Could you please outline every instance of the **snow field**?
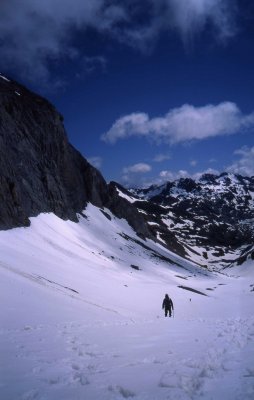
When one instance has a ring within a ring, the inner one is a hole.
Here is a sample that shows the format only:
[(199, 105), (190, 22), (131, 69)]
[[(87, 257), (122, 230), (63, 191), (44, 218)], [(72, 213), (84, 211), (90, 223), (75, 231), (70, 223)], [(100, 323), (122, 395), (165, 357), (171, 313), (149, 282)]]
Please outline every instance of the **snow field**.
[[(85, 212), (88, 218), (80, 218), (79, 224), (61, 220), (52, 215), (42, 215), (33, 219), (31, 227), (15, 229), (0, 233), (0, 297), (2, 306), (0, 312), (0, 391), (2, 400), (95, 400), (122, 400), (128, 398), (137, 400), (196, 399), (229, 399), (238, 400), (254, 398), (254, 318), (253, 314), (254, 294), (250, 285), (254, 284), (253, 262), (222, 274), (202, 273), (192, 264), (183, 260), (151, 242), (143, 242), (152, 252), (138, 243), (139, 239), (124, 220), (108, 219), (96, 207), (88, 206)], [(161, 309), (161, 304), (165, 293), (169, 293), (175, 303), (175, 318), (165, 318)], [(183, 269), (154, 256), (155, 248), (162, 255), (182, 264)], [(178, 287), (180, 285), (201, 291), (206, 296)], [(139, 266), (140, 270), (132, 269), (131, 265)], [(122, 233), (134, 239), (126, 240)]]

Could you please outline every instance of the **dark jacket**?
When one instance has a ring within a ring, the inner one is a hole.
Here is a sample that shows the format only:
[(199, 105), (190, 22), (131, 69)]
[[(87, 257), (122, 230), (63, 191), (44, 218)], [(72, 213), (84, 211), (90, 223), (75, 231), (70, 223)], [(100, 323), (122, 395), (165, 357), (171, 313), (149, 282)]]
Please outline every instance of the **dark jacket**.
[(171, 310), (171, 308), (174, 309), (173, 303), (171, 299), (171, 298), (168, 297), (170, 296), (165, 296), (165, 297), (162, 304), (162, 308), (164, 309), (164, 308), (168, 310)]

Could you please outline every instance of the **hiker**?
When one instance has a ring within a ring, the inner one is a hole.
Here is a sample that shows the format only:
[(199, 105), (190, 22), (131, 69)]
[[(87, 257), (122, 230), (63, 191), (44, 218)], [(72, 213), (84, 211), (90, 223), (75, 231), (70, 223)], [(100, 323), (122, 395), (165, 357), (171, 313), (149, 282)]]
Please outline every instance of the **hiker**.
[(172, 310), (174, 310), (174, 308), (172, 300), (168, 295), (169, 294), (166, 294), (162, 304), (162, 309), (166, 310), (165, 311), (165, 316), (166, 318), (168, 313), (169, 314), (169, 318), (170, 316), (171, 318)]

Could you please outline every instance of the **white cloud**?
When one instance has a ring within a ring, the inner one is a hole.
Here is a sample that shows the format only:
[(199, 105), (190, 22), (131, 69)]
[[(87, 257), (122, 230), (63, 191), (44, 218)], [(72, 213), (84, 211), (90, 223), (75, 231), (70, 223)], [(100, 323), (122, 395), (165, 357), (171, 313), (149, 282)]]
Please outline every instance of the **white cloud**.
[(221, 172), (217, 170), (212, 168), (209, 168), (205, 170), (200, 172), (197, 172), (189, 176), (193, 179), (196, 180), (198, 180), (202, 175), (207, 174), (216, 175), (220, 175)]
[(124, 175), (125, 174), (134, 173), (146, 173), (151, 171), (151, 166), (145, 163), (138, 163), (131, 166), (127, 167), (126, 166), (123, 170)]
[(250, 148), (246, 146), (244, 146), (244, 147), (235, 151), (235, 154), (241, 158), (234, 163), (225, 169), (227, 170), (225, 171), (229, 172), (242, 175), (243, 176), (250, 176), (248, 177), (254, 176), (254, 146)]
[(180, 170), (176, 172), (173, 172), (168, 170), (164, 170), (160, 172), (159, 177), (160, 182), (163, 183), (167, 181), (173, 181), (181, 178), (185, 178), (190, 177), (190, 175), (187, 171), (183, 170)]
[(144, 183), (146, 180), (144, 176), (153, 169), (151, 167), (149, 164), (143, 163), (138, 163), (124, 168), (122, 172), (123, 174), (121, 178), (121, 182), (128, 187), (142, 187), (145, 185)]
[(141, 2), (137, 0), (120, 1), (94, 0), (42, 0), (10, 0), (0, 2), (0, 67), (10, 70), (15, 69), (27, 79), (39, 77), (46, 82), (50, 75), (49, 68), (49, 60), (77, 59), (86, 55), (86, 49), (82, 48), (74, 41), (76, 31), (84, 35), (88, 29), (92, 28), (102, 35), (106, 34), (115, 40), (137, 48), (151, 48), (154, 42), (162, 32), (176, 30), (186, 42), (186, 38), (204, 30), (209, 24), (216, 36), (224, 38), (232, 36), (235, 32), (233, 21), (234, 14), (231, 0), (145, 0)]
[(134, 113), (127, 115), (120, 118), (115, 122), (108, 132), (105, 133), (101, 138), (105, 141), (114, 144), (117, 140), (126, 138), (130, 136), (148, 136), (149, 132), (148, 130), (149, 118), (148, 114), (142, 113)]
[(156, 162), (160, 163), (161, 162), (171, 159), (171, 156), (168, 154), (158, 154), (154, 157), (153, 161)]
[(211, 168), (206, 169), (206, 170), (198, 172), (192, 174), (185, 170), (174, 171), (166, 170), (161, 171), (159, 175), (159, 178), (155, 179), (157, 184), (162, 184), (168, 181), (174, 181), (183, 178), (190, 178), (194, 180), (198, 180), (202, 175), (207, 174), (219, 175), (220, 173), (219, 171)]
[(197, 165), (197, 161), (195, 160), (191, 160), (190, 163), (191, 166), (193, 167)]
[(233, 134), (254, 128), (254, 112), (248, 115), (244, 115), (234, 102), (223, 102), (217, 105), (210, 104), (202, 107), (197, 107), (186, 104), (178, 108), (172, 109), (164, 117), (149, 118), (148, 114), (144, 113), (133, 113), (119, 118), (112, 126), (102, 137), (103, 140), (113, 144), (118, 140), (134, 136), (144, 137), (172, 144), (174, 143), (188, 141), (195, 139), (200, 140), (210, 137)]

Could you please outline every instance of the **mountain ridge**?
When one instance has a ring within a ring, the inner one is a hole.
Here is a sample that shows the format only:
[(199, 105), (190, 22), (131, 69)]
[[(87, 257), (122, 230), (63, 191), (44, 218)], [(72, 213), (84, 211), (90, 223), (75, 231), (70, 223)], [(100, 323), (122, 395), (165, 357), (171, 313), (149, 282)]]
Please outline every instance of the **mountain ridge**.
[(23, 226), (29, 226), (31, 217), (50, 212), (63, 219), (78, 222), (78, 215), (83, 213), (88, 203), (100, 208), (106, 217), (108, 208), (116, 217), (125, 219), (141, 239), (151, 239), (183, 258), (193, 261), (202, 267), (211, 269), (224, 268), (253, 255), (252, 247), (254, 242), (254, 177), (246, 177), (225, 173), (219, 175), (205, 174), (196, 181), (190, 178), (183, 178), (173, 182), (167, 182), (160, 186), (153, 185), (149, 188), (128, 190), (115, 182), (107, 183), (99, 171), (91, 165), (69, 142), (63, 123), (63, 117), (50, 102), (0, 74), (0, 230)]
[[(254, 177), (243, 177), (235, 174), (223, 173), (219, 175), (206, 174), (195, 180), (188, 178), (184, 178), (158, 186), (154, 185), (145, 189), (131, 189), (129, 194), (135, 196), (136, 207), (147, 213), (147, 219), (154, 227), (161, 239), (170, 247), (173, 235), (182, 248), (182, 256), (189, 258), (191, 253), (202, 266), (207, 266), (208, 258), (211, 265), (216, 264), (220, 258), (220, 262), (223, 266), (231, 264), (230, 255), (234, 258), (241, 258), (241, 253), (254, 242)], [(145, 202), (153, 203), (151, 208)]]

